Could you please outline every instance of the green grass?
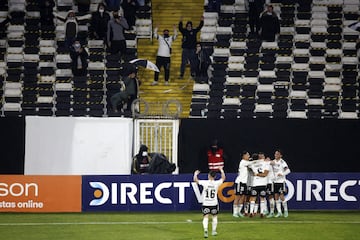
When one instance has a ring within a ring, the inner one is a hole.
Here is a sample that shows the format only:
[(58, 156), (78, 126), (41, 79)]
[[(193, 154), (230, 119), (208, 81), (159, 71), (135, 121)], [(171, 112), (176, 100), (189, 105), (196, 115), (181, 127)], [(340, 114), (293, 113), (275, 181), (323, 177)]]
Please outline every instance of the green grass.
[[(85, 213), (71, 214), (67, 213), (61, 214), (0, 213), (0, 239), (13, 240), (50, 240), (74, 239), (99, 240), (126, 239), (138, 240), (164, 240), (203, 239), (202, 216), (200, 212), (182, 212), (180, 213)], [(237, 219), (233, 218), (230, 212), (220, 212), (217, 237), (209, 236), (209, 239), (219, 239), (229, 240), (236, 239), (247, 240), (268, 239), (301, 240), (312, 239), (316, 240), (329, 239), (359, 240), (360, 211), (325, 211), (321, 212), (291, 212), (288, 218), (269, 219), (251, 218)], [(211, 231), (211, 219), (209, 225)]]

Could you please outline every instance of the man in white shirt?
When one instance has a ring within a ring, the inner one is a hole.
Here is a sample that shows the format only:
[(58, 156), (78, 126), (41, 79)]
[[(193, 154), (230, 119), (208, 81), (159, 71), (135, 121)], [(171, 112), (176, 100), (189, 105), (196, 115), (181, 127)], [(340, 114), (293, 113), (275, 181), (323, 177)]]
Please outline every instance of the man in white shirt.
[(249, 167), (251, 163), (249, 160), (250, 156), (249, 152), (245, 151), (242, 154), (242, 160), (240, 161), (238, 171), (238, 175), (235, 181), (235, 199), (233, 205), (233, 216), (236, 217), (244, 217), (244, 216), (241, 212), (246, 198), (248, 187), (247, 183), (248, 183), (249, 172)]
[(290, 172), (290, 170), (287, 164), (282, 158), (282, 154), (281, 150), (276, 150), (274, 155), (275, 159), (271, 162), (272, 168), (273, 166), (274, 178), (274, 194), (276, 204), (277, 214), (275, 217), (279, 217), (282, 216), (282, 211), (281, 204), (284, 210), (284, 217), (288, 217), (288, 207), (284, 195), (287, 191), (285, 183), (286, 181), (286, 177)]
[[(177, 38), (177, 34), (176, 25), (173, 26), (174, 35), (172, 36), (169, 35), (169, 31), (170, 30), (166, 29), (163, 31), (163, 35), (159, 35), (158, 32), (158, 28), (157, 26), (154, 30), (154, 36), (158, 41), (159, 46), (158, 47), (157, 57), (156, 60), (156, 64), (160, 71), (161, 67), (164, 67), (165, 73), (165, 85), (169, 85), (170, 70), (170, 66), (171, 48), (173, 41)], [(159, 72), (155, 72), (153, 85), (157, 85), (158, 84)]]
[(222, 167), (218, 167), (221, 174), (221, 179), (215, 181), (216, 175), (216, 171), (210, 171), (208, 175), (208, 180), (199, 180), (198, 178), (199, 170), (196, 170), (194, 174), (193, 179), (197, 184), (203, 186), (202, 197), (202, 205), (203, 221), (204, 237), (207, 238), (208, 236), (208, 228), (209, 214), (213, 215), (212, 216), (212, 235), (216, 237), (217, 233), (216, 230), (218, 221), (217, 216), (219, 210), (218, 201), (218, 196), (217, 198), (219, 186), (224, 182), (225, 178), (225, 174)]
[(269, 172), (269, 165), (265, 160), (264, 158), (260, 159), (259, 160), (258, 154), (253, 154), (253, 161), (250, 167), (254, 175), (252, 183), (250, 202), (250, 217), (254, 216), (257, 210), (255, 210), (255, 202), (258, 196), (259, 198), (260, 196), (260, 216), (264, 218), (265, 208), (266, 186), (268, 181), (267, 177)]

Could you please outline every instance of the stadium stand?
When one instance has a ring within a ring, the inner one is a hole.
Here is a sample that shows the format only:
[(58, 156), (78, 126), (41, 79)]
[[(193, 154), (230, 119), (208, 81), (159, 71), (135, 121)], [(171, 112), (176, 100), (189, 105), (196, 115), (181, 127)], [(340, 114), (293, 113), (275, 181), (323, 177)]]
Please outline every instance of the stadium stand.
[[(18, 116), (29, 115), (52, 116), (108, 116), (107, 104), (110, 95), (119, 89), (119, 76), (121, 69), (121, 65), (116, 57), (107, 54), (104, 43), (100, 41), (91, 39), (88, 35), (89, 20), (82, 20), (78, 22), (78, 37), (87, 48), (89, 55), (88, 75), (84, 77), (73, 77), (71, 70), (71, 60), (67, 49), (64, 45), (65, 29), (64, 22), (54, 19), (54, 24), (40, 25), (40, 7), (41, 1), (35, 0), (16, 0), (6, 1), (2, 0), (0, 6), (0, 22), (5, 26), (0, 28), (0, 100), (1, 116)], [(138, 36), (136, 31), (126, 32), (127, 52), (125, 58), (127, 60), (137, 58), (137, 38), (143, 37), (140, 26)], [(76, 10), (72, 0), (57, 0), (53, 12), (65, 18), (69, 10)], [(138, 21), (144, 23), (151, 23), (151, 2), (147, 0), (145, 6), (139, 7), (137, 15)], [(90, 12), (95, 11), (100, 0), (91, 0)], [(9, 24), (5, 28), (7, 20)]]
[[(212, 57), (212, 76), (208, 84), (194, 85), (190, 117), (201, 118), (320, 118), (359, 118), (359, 59), (356, 47), (356, 42), (359, 38), (359, 32), (348, 28), (348, 25), (358, 20), (359, 14), (359, 2), (351, 0), (271, 1), (280, 19), (281, 31), (276, 42), (262, 42), (255, 38), (247, 38), (247, 15), (244, 1), (230, 1), (223, 1), (220, 13), (205, 13), (205, 25), (201, 33), (201, 40), (205, 42), (215, 41)], [(217, 20), (216, 27), (212, 24)]]

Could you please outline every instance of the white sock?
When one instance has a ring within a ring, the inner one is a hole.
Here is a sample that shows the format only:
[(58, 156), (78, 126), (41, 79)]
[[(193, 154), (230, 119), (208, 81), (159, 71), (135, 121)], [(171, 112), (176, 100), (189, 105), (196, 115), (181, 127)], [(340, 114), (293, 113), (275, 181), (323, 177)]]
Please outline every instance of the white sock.
[(276, 202), (276, 206), (277, 212), (281, 214), (282, 213), (281, 206), (281, 200), (277, 200)]
[(263, 214), (264, 214), (265, 210), (266, 203), (265, 202), (267, 201), (261, 201), (260, 204), (260, 213)]
[(274, 199), (272, 197), (269, 201), (270, 205), (270, 213), (274, 214), (272, 213), (274, 213), (275, 203)]
[(254, 213), (255, 201), (251, 201), (250, 204), (250, 214)]
[(259, 204), (257, 203), (255, 203), (254, 210), (255, 215), (257, 213), (258, 213)]
[(233, 213), (234, 215), (239, 213), (239, 206), (237, 205), (233, 205)]
[(247, 202), (245, 203), (244, 212), (247, 213), (249, 212), (249, 202)]
[(202, 221), (203, 224), (203, 227), (204, 231), (208, 231), (208, 217), (204, 217), (203, 219), (203, 223)]
[[(268, 208), (267, 200), (265, 198), (264, 203), (264, 211), (267, 212)], [(260, 204), (260, 206), (261, 206), (261, 205)]]
[(217, 217), (217, 215), (214, 215), (212, 218), (212, 232), (216, 232), (218, 220)]
[(289, 211), (288, 210), (287, 202), (285, 199), (283, 202), (282, 200), (282, 203), (284, 211), (285, 212)]

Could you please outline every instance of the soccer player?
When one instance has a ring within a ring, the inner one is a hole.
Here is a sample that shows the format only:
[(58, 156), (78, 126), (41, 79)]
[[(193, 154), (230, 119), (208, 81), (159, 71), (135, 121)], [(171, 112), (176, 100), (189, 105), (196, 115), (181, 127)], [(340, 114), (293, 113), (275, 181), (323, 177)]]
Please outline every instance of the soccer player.
[(282, 158), (282, 154), (281, 150), (276, 150), (274, 155), (275, 159), (271, 163), (273, 168), (274, 176), (274, 194), (276, 205), (277, 213), (274, 217), (278, 217), (282, 216), (282, 211), (281, 204), (284, 210), (284, 217), (288, 217), (288, 207), (284, 195), (287, 191), (285, 185), (286, 179), (286, 175), (290, 174), (290, 170), (287, 164)]
[[(266, 191), (267, 195), (267, 199), (269, 202), (269, 210), (271, 210), (267, 213), (269, 213), (267, 217), (268, 218), (274, 217), (274, 211), (275, 205), (273, 187), (274, 174), (273, 169), (271, 163), (271, 159), (268, 157), (264, 157), (266, 156), (262, 153), (259, 153), (259, 158), (264, 160), (269, 166), (269, 172), (267, 176), (268, 183), (267, 184)], [(268, 210), (267, 203), (266, 199), (265, 201), (266, 206), (266, 210)]]
[(225, 178), (225, 174), (222, 167), (220, 167), (219, 170), (221, 174), (221, 179), (215, 180), (216, 175), (216, 171), (210, 171), (208, 175), (208, 180), (198, 180), (199, 169), (195, 171), (193, 179), (199, 185), (203, 186), (202, 197), (203, 201), (202, 203), (203, 223), (202, 221), (204, 232), (204, 238), (208, 238), (208, 228), (209, 214), (213, 215), (212, 216), (212, 235), (214, 236), (218, 235), (216, 230), (218, 221), (217, 216), (219, 210), (218, 201), (217, 195), (219, 186), (224, 182)]
[(250, 167), (254, 175), (253, 180), (251, 192), (250, 203), (250, 217), (254, 216), (256, 214), (257, 210), (255, 210), (255, 202), (258, 196), (259, 198), (260, 196), (260, 216), (264, 218), (265, 210), (266, 185), (268, 181), (267, 176), (269, 172), (269, 164), (265, 162), (265, 158), (261, 159), (258, 158), (258, 154), (253, 154), (253, 161)]
[(238, 175), (235, 181), (235, 200), (233, 204), (233, 216), (236, 217), (244, 217), (244, 216), (241, 212), (246, 198), (247, 190), (248, 186), (247, 185), (249, 173), (248, 175), (248, 168), (251, 163), (249, 160), (250, 156), (249, 152), (245, 151), (242, 154), (242, 159), (239, 164), (238, 173)]

